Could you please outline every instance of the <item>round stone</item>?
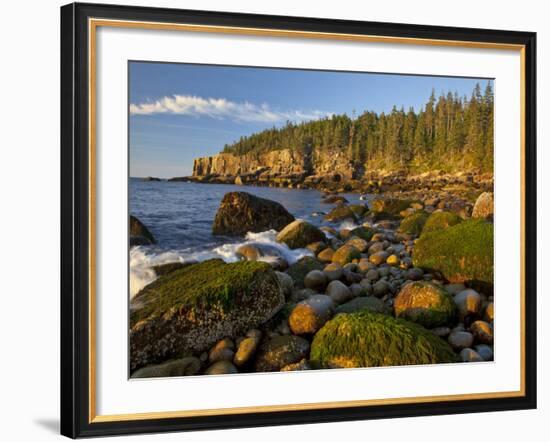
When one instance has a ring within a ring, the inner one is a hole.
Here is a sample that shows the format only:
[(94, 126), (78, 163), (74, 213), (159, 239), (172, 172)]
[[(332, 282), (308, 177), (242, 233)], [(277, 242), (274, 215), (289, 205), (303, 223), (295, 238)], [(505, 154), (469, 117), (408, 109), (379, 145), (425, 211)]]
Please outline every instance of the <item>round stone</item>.
[(379, 281), (375, 283), (372, 287), (373, 295), (376, 297), (380, 298), (390, 291), (390, 287), (387, 281), (383, 280), (379, 280)]
[(473, 336), (471, 333), (464, 331), (454, 331), (449, 335), (448, 340), (449, 344), (457, 351), (467, 348), (471, 347), (473, 343)]
[(493, 349), (491, 346), (484, 344), (479, 344), (474, 347), (476, 351), (481, 357), (484, 361), (492, 361), (494, 357)]
[(388, 259), (389, 255), (386, 251), (379, 251), (369, 256), (369, 261), (375, 265), (379, 265), (383, 263)]
[(400, 264), (400, 260), (398, 256), (394, 254), (393, 254), (389, 256), (386, 261), (387, 264), (392, 266), (396, 266)]
[(471, 289), (467, 289), (458, 293), (454, 298), (456, 304), (458, 309), (458, 313), (460, 321), (465, 322), (471, 322), (472, 319), (478, 318), (480, 313), (481, 307), (481, 297), (475, 290)]
[(334, 302), (329, 295), (314, 295), (303, 301), (297, 304), (290, 314), (288, 322), (291, 330), (293, 334), (300, 335), (314, 334), (321, 328), (332, 315), (334, 306)]
[(342, 266), (336, 263), (331, 263), (326, 266), (323, 270), (329, 281), (340, 280), (343, 276), (343, 270)]
[(470, 327), (470, 330), (474, 337), (475, 343), (486, 344), (493, 344), (493, 332), (492, 328), (489, 323), (479, 320), (472, 323)]
[(238, 373), (237, 369), (231, 362), (226, 360), (215, 362), (215, 363), (208, 367), (208, 368), (205, 372), (206, 375), (210, 375), (231, 374)]
[(323, 291), (326, 286), (327, 282), (327, 276), (323, 271), (319, 270), (311, 270), (305, 277), (304, 282), (304, 286), (314, 290)]
[(237, 351), (234, 356), (233, 362), (237, 367), (241, 367), (245, 365), (250, 361), (256, 350), (258, 346), (259, 339), (254, 337), (247, 337), (241, 341), (238, 347)]
[(349, 288), (344, 284), (340, 281), (336, 280), (331, 282), (330, 282), (326, 289), (326, 293), (336, 304), (340, 304), (352, 298), (352, 294)]
[(463, 362), (483, 362), (484, 360), (477, 352), (470, 348), (463, 348), (460, 353), (460, 357)]

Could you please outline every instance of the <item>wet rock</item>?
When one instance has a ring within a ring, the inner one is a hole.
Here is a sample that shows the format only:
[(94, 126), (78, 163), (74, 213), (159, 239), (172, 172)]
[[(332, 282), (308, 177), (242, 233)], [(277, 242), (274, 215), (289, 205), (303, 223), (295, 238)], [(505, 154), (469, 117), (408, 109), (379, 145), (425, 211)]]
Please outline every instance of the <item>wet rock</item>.
[(358, 237), (351, 237), (346, 243), (346, 245), (352, 246), (354, 247), (362, 253), (366, 251), (368, 246), (368, 242), (365, 240)]
[(324, 290), (328, 282), (328, 278), (324, 272), (320, 270), (313, 270), (307, 274), (304, 280), (304, 286), (311, 289), (320, 291)]
[(332, 261), (332, 259), (334, 254), (334, 250), (331, 248), (325, 248), (325, 249), (318, 253), (317, 258), (320, 262), (327, 263), (333, 262)]
[(214, 375), (229, 374), (233, 374), (238, 373), (237, 369), (231, 362), (226, 360), (216, 362), (209, 367), (205, 372), (206, 375)]
[(369, 256), (369, 261), (374, 264), (377, 265), (381, 265), (379, 264), (385, 263), (389, 256), (389, 255), (390, 254), (385, 251), (379, 251)]
[(348, 287), (340, 281), (336, 280), (330, 282), (326, 289), (326, 294), (331, 297), (336, 304), (340, 304), (352, 298), (352, 294)]
[(489, 303), (488, 303), (484, 310), (483, 318), (485, 321), (490, 323), (494, 321), (494, 304), (495, 303), (491, 302)]
[(493, 193), (489, 192), (485, 192), (480, 194), (475, 203), (472, 213), (472, 218), (492, 219), (494, 211)]
[(250, 362), (257, 349), (259, 342), (260, 338), (254, 336), (252, 337), (247, 337), (241, 341), (234, 356), (233, 362), (237, 367), (241, 367), (245, 365)]
[(449, 344), (457, 351), (467, 348), (471, 347), (473, 343), (474, 339), (472, 334), (468, 332), (464, 331), (454, 331), (449, 335), (448, 340)]
[(319, 242), (326, 242), (326, 237), (324, 233), (316, 227), (306, 221), (300, 220), (295, 220), (283, 228), (277, 235), (277, 241), (284, 243), (291, 249), (304, 248), (309, 244)]
[(358, 260), (361, 258), (361, 254), (359, 250), (353, 246), (349, 245), (344, 245), (334, 252), (332, 259), (333, 263), (341, 264), (342, 266), (356, 259)]
[(363, 310), (368, 310), (372, 312), (379, 313), (388, 313), (387, 308), (384, 303), (384, 302), (377, 298), (372, 296), (360, 296), (362, 297), (357, 297), (341, 305), (336, 308), (336, 313), (352, 313)]
[(472, 323), (470, 327), (470, 330), (474, 337), (475, 342), (481, 344), (493, 344), (493, 332), (492, 328), (489, 323), (479, 320)]
[(289, 320), (289, 326), (292, 332), (297, 335), (302, 335), (313, 334), (319, 330), (333, 314), (334, 303), (331, 297), (326, 295), (314, 295), (297, 304), (290, 315)]
[(162, 377), (183, 376), (194, 375), (198, 373), (202, 364), (198, 358), (192, 356), (169, 361), (156, 365), (150, 365), (142, 368), (132, 373), (131, 378), (147, 378)]
[(260, 372), (265, 372), (278, 371), (282, 368), (290, 364), (296, 363), (307, 357), (309, 350), (309, 345), (308, 341), (300, 337), (291, 335), (275, 337), (261, 345), (257, 353), (255, 367), (255, 371)]
[(333, 222), (339, 222), (347, 220), (354, 222), (357, 222), (357, 217), (352, 209), (348, 206), (344, 205), (340, 205), (332, 209), (324, 218), (325, 220)]
[(394, 302), (394, 306), (395, 316), (420, 324), (427, 328), (431, 328), (451, 324), (454, 320), (456, 316), (456, 307), (451, 296), (444, 290), (430, 282), (420, 281), (416, 282), (411, 282), (402, 287)]
[(325, 242), (321, 241), (316, 241), (318, 242), (314, 242), (307, 245), (306, 248), (312, 252), (316, 255), (317, 255), (321, 252), (327, 248), (327, 246)]
[(279, 203), (269, 200), (257, 197), (245, 192), (229, 192), (224, 195), (215, 217), (213, 225), (213, 234), (218, 235), (243, 236), (248, 232), (260, 232), (272, 229), (279, 231), (293, 221), (294, 217)]
[(460, 357), (463, 362), (482, 362), (484, 361), (482, 357), (475, 351), (470, 348), (463, 348), (460, 353)]
[(295, 263), (288, 268), (287, 272), (292, 278), (294, 282), (295, 287), (300, 288), (304, 287), (304, 278), (310, 271), (315, 270), (322, 270), (324, 265), (316, 259), (309, 256), (304, 256)]
[(341, 265), (336, 263), (331, 263), (326, 266), (323, 270), (329, 281), (340, 280), (343, 276), (343, 269)]
[(384, 280), (378, 280), (372, 287), (372, 292), (375, 297), (380, 298), (382, 297), (389, 292), (390, 292), (390, 286), (388, 282)]
[(292, 278), (287, 274), (283, 272), (275, 271), (275, 273), (279, 281), (281, 287), (283, 291), (285, 298), (285, 299), (289, 299), (290, 295), (291, 295), (294, 288), (294, 282)]
[[(130, 245), (143, 245), (156, 244), (156, 240), (152, 234), (149, 230), (136, 216), (130, 215), (129, 225)], [(132, 238), (134, 238), (134, 242), (132, 244)]]
[(453, 298), (458, 308), (459, 321), (469, 323), (479, 317), (481, 309), (481, 298), (479, 294), (475, 290), (471, 289), (466, 289), (459, 293)]
[(296, 371), (311, 370), (311, 366), (307, 360), (303, 359), (297, 363), (289, 364), (283, 367), (280, 371), (284, 372), (287, 371)]
[(473, 347), (476, 351), (484, 361), (492, 361), (494, 357), (493, 349), (491, 346), (484, 344), (480, 344)]

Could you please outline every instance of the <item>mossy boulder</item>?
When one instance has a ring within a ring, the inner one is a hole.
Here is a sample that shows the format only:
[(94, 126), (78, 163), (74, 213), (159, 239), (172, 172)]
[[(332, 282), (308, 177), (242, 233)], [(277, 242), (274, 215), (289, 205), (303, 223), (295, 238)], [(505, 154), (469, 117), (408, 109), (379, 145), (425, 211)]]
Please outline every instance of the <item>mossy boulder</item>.
[(325, 220), (333, 222), (338, 222), (348, 220), (355, 222), (357, 222), (357, 217), (355, 213), (349, 206), (345, 205), (339, 205), (334, 208), (326, 215), (324, 217)]
[(414, 266), (438, 272), (451, 283), (464, 283), (482, 290), (491, 291), (493, 286), (493, 224), (483, 220), (467, 220), (443, 230), (436, 231), (422, 235), (415, 244), (413, 255)]
[(192, 262), (174, 262), (156, 265), (152, 267), (152, 268), (157, 276), (158, 277), (162, 276), (190, 265), (196, 264), (198, 262), (194, 261)]
[(214, 235), (244, 236), (247, 232), (260, 232), (272, 229), (279, 231), (292, 222), (294, 218), (282, 205), (277, 202), (255, 196), (245, 192), (229, 192), (224, 195), (215, 217), (212, 229)]
[(334, 253), (332, 257), (332, 262), (343, 266), (348, 263), (356, 259), (361, 259), (361, 252), (357, 248), (352, 245), (344, 245), (337, 249)]
[(390, 366), (444, 363), (457, 362), (457, 357), (448, 343), (424, 328), (411, 322), (385, 315), (363, 310), (355, 313), (345, 314), (339, 314), (325, 324), (314, 337), (311, 347), (310, 360), (315, 367), (324, 368), (344, 368)]
[(302, 220), (295, 220), (282, 229), (277, 236), (277, 241), (284, 243), (291, 249), (301, 248), (305, 248), (308, 244), (327, 241), (324, 233), (312, 224)]
[(148, 365), (179, 357), (184, 354), (197, 353), (205, 350), (224, 337), (236, 337), (268, 320), (280, 310), (284, 303), (284, 296), (276, 274), (267, 263), (253, 261), (244, 261), (228, 264), (216, 259), (192, 265), (166, 274), (144, 288), (132, 299), (130, 318), (130, 365), (132, 370)]
[(131, 245), (139, 245), (156, 244), (156, 240), (153, 235), (149, 230), (136, 216), (130, 215), (129, 226), (130, 241)]
[(418, 211), (413, 213), (402, 220), (399, 229), (400, 233), (405, 233), (411, 235), (418, 236), (420, 235), (427, 220), (429, 216), (429, 214), (423, 211)]
[(431, 213), (426, 221), (423, 228), (422, 233), (428, 233), (433, 232), (439, 230), (443, 230), (449, 227), (453, 226), (462, 222), (462, 218), (456, 214), (452, 212), (444, 211), (439, 211)]
[(433, 328), (445, 325), (452, 325), (456, 317), (456, 306), (450, 294), (438, 286), (430, 282), (424, 281), (418, 281), (406, 284), (400, 291), (394, 301), (394, 308), (395, 316), (401, 318), (417, 323), (427, 328)]
[(371, 206), (371, 211), (376, 212), (383, 212), (387, 213), (391, 215), (397, 216), (403, 211), (410, 207), (410, 206), (415, 200), (408, 199), (386, 198), (377, 198), (372, 201)]
[(306, 275), (313, 270), (322, 270), (324, 265), (316, 259), (309, 256), (305, 256), (300, 259), (288, 268), (287, 272), (293, 280), (296, 287), (300, 288), (304, 287), (304, 280)]

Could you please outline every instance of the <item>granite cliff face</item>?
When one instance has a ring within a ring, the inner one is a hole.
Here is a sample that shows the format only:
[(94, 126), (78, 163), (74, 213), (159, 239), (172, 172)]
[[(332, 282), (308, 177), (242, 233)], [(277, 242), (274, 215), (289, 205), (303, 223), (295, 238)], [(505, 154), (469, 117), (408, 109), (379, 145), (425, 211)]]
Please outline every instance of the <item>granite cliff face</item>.
[(343, 179), (347, 180), (358, 177), (361, 172), (361, 168), (348, 159), (345, 154), (340, 151), (329, 151), (318, 153), (301, 152), (297, 150), (284, 149), (258, 154), (247, 154), (240, 156), (224, 153), (208, 157), (202, 157), (194, 160), (193, 177), (200, 180), (208, 178), (210, 180), (218, 178), (223, 181), (252, 182), (276, 182), (282, 180), (289, 180), (293, 182), (300, 182), (306, 179), (313, 180), (317, 177), (332, 177), (336, 180)]

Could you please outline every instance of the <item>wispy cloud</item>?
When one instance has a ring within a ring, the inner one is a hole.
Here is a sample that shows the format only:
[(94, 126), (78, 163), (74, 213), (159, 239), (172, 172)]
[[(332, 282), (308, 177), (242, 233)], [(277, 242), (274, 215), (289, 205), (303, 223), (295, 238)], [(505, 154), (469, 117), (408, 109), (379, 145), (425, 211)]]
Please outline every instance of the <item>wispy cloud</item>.
[(130, 115), (150, 115), (162, 113), (194, 116), (198, 118), (202, 116), (219, 119), (228, 119), (240, 122), (257, 122), (272, 123), (283, 122), (287, 120), (297, 122), (317, 119), (331, 116), (333, 113), (316, 110), (283, 110), (273, 109), (267, 104), (258, 105), (248, 102), (235, 102), (222, 98), (206, 98), (188, 95), (175, 95), (163, 97), (153, 102), (147, 102), (136, 104), (130, 104)]

